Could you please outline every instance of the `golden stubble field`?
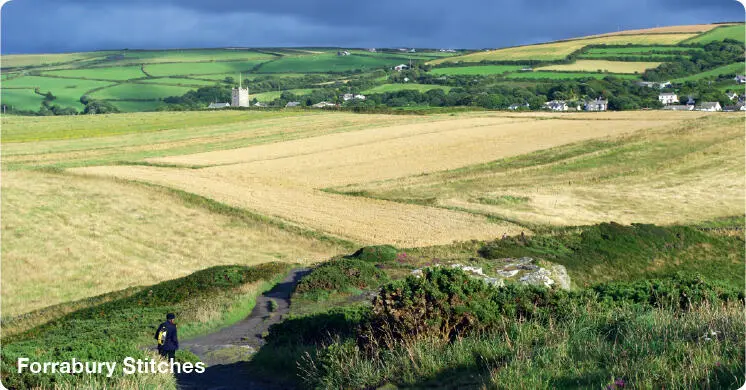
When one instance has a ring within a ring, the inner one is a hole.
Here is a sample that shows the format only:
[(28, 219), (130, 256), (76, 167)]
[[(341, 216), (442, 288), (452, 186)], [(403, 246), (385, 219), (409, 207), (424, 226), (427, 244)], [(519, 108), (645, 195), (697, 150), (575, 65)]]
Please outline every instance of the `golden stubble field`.
[(671, 126), (679, 116), (637, 115), (621, 114), (618, 119), (608, 114), (597, 116), (578, 114), (564, 116), (538, 115), (483, 114), (443, 118), (426, 123), (381, 127), (222, 151), (149, 159), (149, 163), (191, 166), (211, 166), (199, 169), (152, 166), (101, 166), (72, 169), (77, 174), (114, 177), (163, 185), (198, 194), (224, 203), (293, 222), (312, 229), (358, 242), (374, 244), (386, 243), (406, 247), (444, 244), (459, 240), (495, 238), (504, 234), (517, 234), (528, 229), (509, 222), (496, 222), (483, 216), (461, 210), (373, 199), (326, 192), (325, 188), (397, 179), (484, 163), (558, 146), (592, 139), (614, 137), (647, 129)]

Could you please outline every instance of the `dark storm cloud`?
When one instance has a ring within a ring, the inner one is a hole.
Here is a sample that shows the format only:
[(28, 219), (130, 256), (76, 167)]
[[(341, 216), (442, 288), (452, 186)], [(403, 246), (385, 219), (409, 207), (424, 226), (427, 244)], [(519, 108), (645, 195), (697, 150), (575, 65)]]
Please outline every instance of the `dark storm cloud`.
[(331, 0), (316, 2), (308, 0), (260, 1), (216, 0), (209, 1), (182, 0), (15, 0), (2, 7), (2, 49), (4, 53), (70, 51), (121, 48), (216, 47), (231, 46), (323, 46), (386, 47), (403, 46), (473, 48), (509, 46), (619, 30), (667, 25), (743, 20), (745, 10), (735, 1), (656, 0), (602, 1), (537, 0), (529, 1), (463, 0), (459, 1), (431, 0), (426, 1), (398, 0), (361, 1)]

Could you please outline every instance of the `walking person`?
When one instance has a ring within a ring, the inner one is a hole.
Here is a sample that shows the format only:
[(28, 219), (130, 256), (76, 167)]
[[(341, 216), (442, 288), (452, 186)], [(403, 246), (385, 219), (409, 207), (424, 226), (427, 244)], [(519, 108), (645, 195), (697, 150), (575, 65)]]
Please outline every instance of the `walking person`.
[(175, 353), (178, 348), (177, 328), (174, 322), (176, 316), (172, 313), (168, 313), (166, 316), (166, 321), (160, 324), (155, 334), (155, 338), (157, 342), (158, 353), (162, 356), (172, 360), (175, 359)]

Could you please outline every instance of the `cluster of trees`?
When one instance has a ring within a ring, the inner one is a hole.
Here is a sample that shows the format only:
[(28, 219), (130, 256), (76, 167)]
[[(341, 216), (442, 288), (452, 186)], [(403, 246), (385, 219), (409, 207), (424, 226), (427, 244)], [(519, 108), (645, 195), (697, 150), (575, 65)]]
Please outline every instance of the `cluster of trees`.
[(743, 43), (731, 39), (727, 39), (721, 42), (713, 42), (704, 46), (704, 51), (696, 51), (692, 53), (690, 58), (680, 57), (677, 61), (663, 63), (659, 67), (645, 71), (642, 76), (644, 80), (651, 81), (664, 81), (698, 73), (733, 63), (744, 61), (744, 47)]

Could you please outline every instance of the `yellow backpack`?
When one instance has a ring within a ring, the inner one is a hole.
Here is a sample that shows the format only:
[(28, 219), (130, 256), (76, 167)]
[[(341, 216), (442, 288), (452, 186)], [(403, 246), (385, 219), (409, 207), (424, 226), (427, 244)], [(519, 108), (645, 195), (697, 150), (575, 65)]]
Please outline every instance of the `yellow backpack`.
[(167, 332), (167, 328), (164, 326), (162, 326), (159, 331), (157, 339), (157, 342), (159, 346), (163, 346), (166, 340)]

